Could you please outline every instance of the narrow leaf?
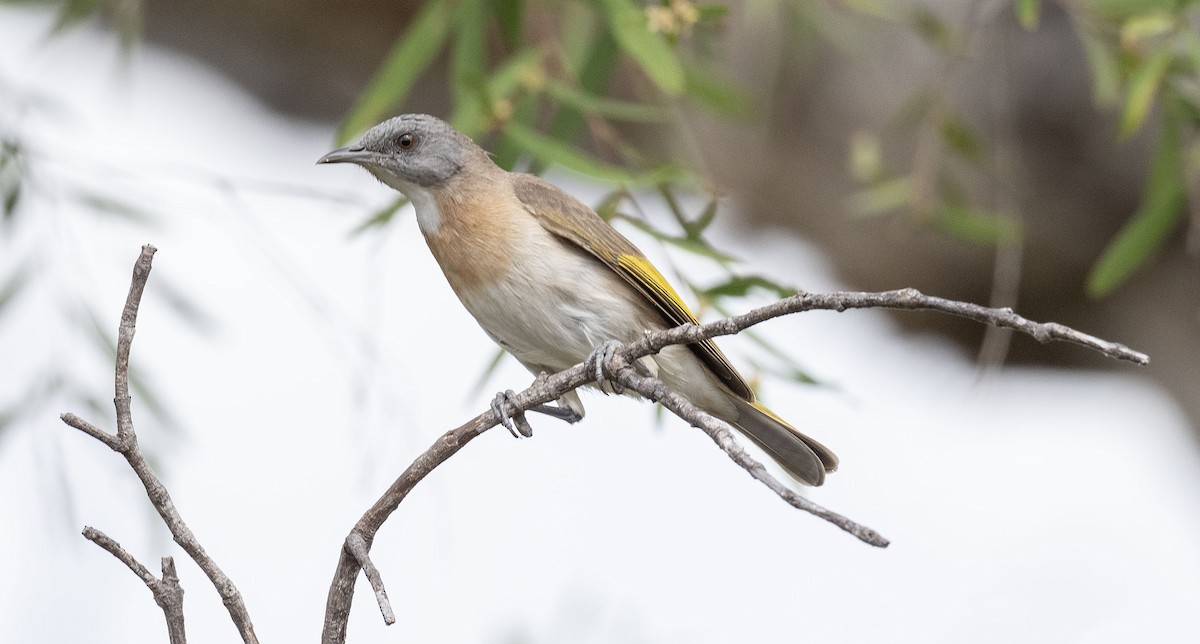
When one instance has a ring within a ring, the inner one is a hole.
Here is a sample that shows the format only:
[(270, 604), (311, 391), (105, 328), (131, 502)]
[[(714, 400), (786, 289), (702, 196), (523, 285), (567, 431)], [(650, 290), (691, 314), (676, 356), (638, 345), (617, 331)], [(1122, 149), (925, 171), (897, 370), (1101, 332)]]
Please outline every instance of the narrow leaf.
[(504, 130), (505, 137), (510, 141), (539, 161), (548, 164), (557, 164), (574, 171), (602, 180), (631, 184), (656, 183), (678, 177), (679, 173), (671, 168), (665, 167), (650, 172), (634, 175), (622, 169), (603, 162), (589, 155), (580, 152), (569, 145), (539, 133), (523, 124), (510, 122)]
[(1014, 243), (1020, 240), (1020, 229), (1015, 220), (1001, 217), (960, 205), (948, 205), (939, 209), (931, 222), (934, 227), (955, 237), (968, 242), (985, 245), (994, 245), (1004, 243)]
[(1035, 30), (1038, 25), (1040, 10), (1040, 0), (1016, 0), (1016, 13), (1019, 21), (1022, 27), (1029, 31)]
[(708, 299), (714, 299), (722, 297), (745, 297), (751, 290), (758, 289), (764, 290), (779, 298), (790, 297), (796, 293), (795, 289), (785, 286), (759, 275), (748, 275), (744, 276), (733, 276), (727, 281), (699, 291), (699, 295)]
[(670, 118), (670, 114), (666, 109), (656, 106), (617, 100), (590, 94), (571, 87), (560, 81), (550, 81), (545, 88), (548, 95), (562, 104), (586, 113), (595, 114), (616, 120), (635, 122), (667, 122)]
[[(606, 93), (618, 56), (618, 49), (615, 41), (607, 31), (598, 31), (578, 72), (578, 81), (583, 90), (595, 95), (602, 95)], [(557, 112), (549, 131), (551, 137), (561, 141), (574, 141), (585, 124), (584, 112), (567, 106)]]
[(1108, 295), (1121, 285), (1159, 249), (1182, 216), (1185, 191), (1183, 173), (1184, 156), (1181, 143), (1179, 109), (1170, 111), (1164, 121), (1147, 185), (1140, 208), (1110, 243), (1092, 268), (1087, 280), (1086, 289), (1089, 296), (1099, 298)]
[(852, 195), (848, 203), (848, 209), (854, 216), (865, 217), (885, 214), (908, 205), (915, 199), (915, 192), (910, 177), (900, 177), (878, 182)]
[(1128, 95), (1120, 126), (1120, 134), (1126, 138), (1137, 131), (1145, 120), (1172, 57), (1171, 49), (1164, 46), (1159, 48), (1139, 65), (1130, 76)]
[(709, 201), (699, 216), (693, 221), (688, 223), (685, 227), (687, 235), (690, 239), (699, 239), (703, 233), (711, 224), (715, 219), (718, 207), (718, 200), (715, 195)]
[(485, 36), (486, 7), (483, 0), (460, 0), (454, 18), (455, 34), (452, 61), (453, 90), (456, 104), (476, 101), (483, 84), (486, 67)]
[(524, 0), (493, 0), (492, 5), (500, 28), (500, 32), (505, 44), (511, 52), (521, 44), (522, 26), (524, 14)]
[(447, 0), (432, 0), (414, 19), (411, 25), (399, 38), (383, 64), (337, 132), (337, 144), (344, 144), (353, 136), (380, 121), (392, 109), (403, 102), (420, 76), (434, 59), (441, 48), (448, 33), (453, 9)]
[(1092, 77), (1093, 97), (1097, 105), (1104, 106), (1116, 105), (1119, 97), (1121, 76), (1117, 53), (1113, 47), (1108, 46), (1100, 36), (1089, 26), (1079, 21), (1076, 31), (1084, 50)]
[(942, 139), (948, 147), (957, 153), (964, 159), (973, 163), (978, 162), (981, 158), (983, 146), (968, 125), (961, 120), (953, 117), (947, 117), (941, 124), (941, 131)]
[(694, 98), (711, 109), (725, 116), (743, 119), (753, 118), (758, 107), (749, 95), (704, 70), (694, 66), (686, 66), (685, 71), (686, 90), (689, 96)]
[(629, 223), (642, 232), (659, 241), (679, 248), (693, 254), (708, 258), (722, 264), (736, 262), (737, 258), (716, 249), (703, 240), (698, 240), (675, 236), (662, 232), (643, 220), (618, 213), (612, 218), (620, 219)]
[(479, 95), (477, 99), (458, 104), (450, 122), (458, 129), (469, 136), (474, 137), (488, 128), (491, 114), (491, 102), (499, 100), (509, 100), (520, 86), (524, 78), (539, 72), (543, 54), (539, 49), (527, 49), (514, 56), (493, 72), (486, 82), (486, 90)]
[(655, 84), (665, 93), (672, 96), (681, 94), (685, 86), (684, 72), (676, 52), (657, 34), (650, 30), (646, 16), (632, 0), (599, 0), (614, 37), (623, 52), (629, 55)]

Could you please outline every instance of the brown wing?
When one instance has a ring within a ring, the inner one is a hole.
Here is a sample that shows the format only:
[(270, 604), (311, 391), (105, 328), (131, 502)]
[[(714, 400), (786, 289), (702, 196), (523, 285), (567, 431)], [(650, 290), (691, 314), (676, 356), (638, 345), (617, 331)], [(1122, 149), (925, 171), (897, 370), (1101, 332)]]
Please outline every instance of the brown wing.
[[(590, 253), (619, 275), (655, 305), (668, 323), (676, 326), (687, 323), (698, 324), (698, 320), (663, 276), (635, 246), (591, 209), (558, 187), (532, 175), (513, 174), (513, 183), (516, 196), (548, 231)], [(754, 401), (753, 391), (711, 339), (687, 345), (733, 394), (747, 401)]]

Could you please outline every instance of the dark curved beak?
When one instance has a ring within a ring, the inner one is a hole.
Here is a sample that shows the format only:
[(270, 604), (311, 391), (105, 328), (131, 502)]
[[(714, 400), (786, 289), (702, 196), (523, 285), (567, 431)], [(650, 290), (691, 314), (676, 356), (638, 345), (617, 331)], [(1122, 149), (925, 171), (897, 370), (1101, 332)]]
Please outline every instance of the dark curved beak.
[(332, 151), (318, 159), (317, 164), (340, 163), (355, 163), (360, 164), (370, 159), (372, 155), (360, 146), (347, 146)]

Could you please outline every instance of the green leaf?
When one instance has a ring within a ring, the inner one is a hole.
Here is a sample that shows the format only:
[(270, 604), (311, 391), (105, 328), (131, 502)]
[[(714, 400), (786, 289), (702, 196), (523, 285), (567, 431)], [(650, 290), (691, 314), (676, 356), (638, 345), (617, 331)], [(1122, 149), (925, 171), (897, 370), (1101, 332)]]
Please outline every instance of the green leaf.
[(724, 18), (729, 14), (730, 6), (723, 4), (696, 4), (695, 8), (698, 14), (698, 22), (702, 23), (709, 22), (714, 22)]
[(1112, 19), (1122, 19), (1138, 15), (1161, 11), (1168, 11), (1176, 9), (1179, 0), (1087, 0), (1086, 6), (1097, 13)]
[(605, 195), (594, 207), (594, 211), (606, 221), (610, 221), (618, 215), (618, 209), (620, 205), (626, 198), (630, 198), (630, 193), (624, 188), (618, 188)]
[(950, 53), (959, 48), (959, 35), (936, 13), (927, 7), (917, 6), (912, 11), (909, 17), (910, 23), (917, 33), (932, 46), (943, 53)]
[(1138, 130), (1144, 121), (1172, 58), (1172, 53), (1169, 47), (1161, 46), (1142, 62), (1130, 75), (1128, 95), (1120, 126), (1120, 134), (1124, 137), (1128, 137)]
[(974, 163), (980, 161), (983, 146), (967, 124), (961, 120), (953, 117), (947, 117), (942, 121), (940, 130), (942, 137), (947, 146), (966, 160)]
[(539, 49), (527, 49), (514, 56), (492, 73), (486, 84), (486, 90), (479, 95), (477, 100), (469, 100), (456, 106), (456, 110), (449, 122), (465, 134), (473, 138), (487, 129), (491, 115), (491, 101), (510, 99), (520, 86), (523, 80), (533, 73), (539, 73), (543, 55)]
[(679, 177), (679, 171), (668, 166), (648, 172), (635, 175), (615, 166), (610, 165), (581, 152), (569, 145), (539, 133), (523, 124), (511, 121), (503, 131), (505, 138), (541, 162), (548, 164), (557, 164), (569, 169), (598, 179), (628, 184), (658, 183)]
[(885, 214), (911, 204), (915, 197), (915, 191), (910, 177), (899, 177), (878, 182), (852, 195), (848, 202), (848, 209), (854, 216), (865, 217)]
[(697, 66), (685, 66), (685, 81), (688, 95), (715, 111), (725, 116), (746, 119), (752, 118), (757, 111), (757, 106), (752, 98), (747, 94)]
[(505, 44), (510, 51), (515, 49), (521, 44), (522, 28), (524, 13), (524, 0), (493, 0), (492, 5), (500, 28), (500, 32)]
[[(499, 141), (494, 150), (494, 161), (501, 167), (511, 171), (517, 169), (517, 163), (524, 157), (529, 156), (530, 152), (509, 136), (503, 136)], [(537, 95), (530, 93), (523, 93), (517, 101), (512, 116), (505, 126), (506, 130), (514, 126), (530, 129), (536, 117), (538, 104)], [(533, 163), (529, 171), (535, 173), (540, 173), (549, 162)]]
[(1076, 31), (1084, 50), (1092, 77), (1093, 97), (1097, 105), (1108, 106), (1116, 104), (1120, 94), (1121, 73), (1116, 48), (1110, 46), (1088, 25), (1081, 21), (1077, 21)]
[(614, 38), (622, 50), (631, 57), (646, 74), (664, 93), (674, 96), (682, 93), (685, 87), (684, 71), (676, 52), (657, 34), (650, 30), (645, 13), (632, 0), (599, 0)]
[(403, 102), (417, 80), (438, 54), (447, 36), (453, 12), (452, 5), (445, 0), (431, 0), (414, 19), (411, 25), (399, 39), (349, 115), (339, 128), (336, 137), (338, 145), (345, 144), (351, 137), (377, 123), (391, 110)]
[(642, 232), (659, 241), (679, 248), (693, 254), (708, 258), (722, 264), (736, 262), (738, 258), (722, 252), (714, 248), (705, 241), (670, 235), (659, 230), (643, 220), (616, 212), (612, 219), (620, 219), (629, 223)]
[(66, 0), (61, 5), (55, 19), (55, 23), (51, 29), (51, 33), (59, 33), (77, 25), (100, 11), (101, 7), (101, 0)]
[(1183, 173), (1184, 157), (1182, 148), (1179, 110), (1177, 106), (1166, 114), (1156, 150), (1146, 189), (1139, 209), (1108, 245), (1089, 273), (1086, 286), (1087, 295), (1096, 298), (1105, 297), (1121, 285), (1159, 249), (1182, 216), (1185, 192)]
[(483, 0), (460, 0), (454, 18), (455, 34), (452, 59), (453, 90), (456, 104), (462, 104), (477, 100), (483, 86), (486, 67), (485, 38), (484, 30), (486, 25), (486, 6)]
[(0, 184), (0, 191), (2, 191), (2, 200), (3, 216), (5, 220), (10, 220), (15, 213), (20, 200), (22, 188), (21, 183), (15, 181), (10, 184)]
[(849, 155), (851, 173), (858, 181), (866, 183), (876, 182), (882, 179), (884, 174), (882, 147), (877, 133), (866, 130), (857, 130), (850, 136)]
[[(618, 58), (618, 49), (616, 43), (607, 31), (596, 30), (596, 34), (577, 73), (580, 87), (585, 91), (595, 95), (602, 95), (606, 92)], [(564, 105), (556, 114), (549, 131), (551, 137), (561, 141), (574, 141), (585, 124), (584, 112)]]
[(660, 123), (670, 121), (670, 112), (662, 107), (623, 101), (591, 94), (571, 87), (560, 81), (552, 80), (545, 86), (546, 94), (560, 103), (585, 113), (595, 114), (608, 118), (622, 121)]
[(732, 276), (729, 280), (699, 291), (698, 295), (706, 299), (715, 299), (723, 297), (745, 297), (752, 289), (762, 289), (779, 298), (785, 298), (796, 294), (796, 290), (759, 275), (749, 275), (745, 276)]
[(961, 205), (954, 204), (941, 207), (931, 222), (934, 227), (964, 241), (985, 245), (994, 245), (1004, 243), (1015, 243), (1020, 240), (1021, 232), (1018, 224), (1012, 219), (1000, 217)]
[(685, 225), (685, 230), (689, 239), (700, 239), (703, 233), (711, 224), (715, 219), (718, 207), (718, 200), (716, 196), (713, 196), (706, 205), (705, 208), (697, 218)]
[(1038, 25), (1040, 10), (1040, 0), (1015, 0), (1016, 4), (1016, 13), (1019, 21), (1023, 28), (1029, 31), (1035, 30)]
[(348, 237), (352, 238), (357, 236), (370, 229), (384, 226), (390, 222), (398, 211), (410, 202), (407, 197), (401, 196), (396, 198), (386, 206), (373, 214), (355, 227), (349, 232)]

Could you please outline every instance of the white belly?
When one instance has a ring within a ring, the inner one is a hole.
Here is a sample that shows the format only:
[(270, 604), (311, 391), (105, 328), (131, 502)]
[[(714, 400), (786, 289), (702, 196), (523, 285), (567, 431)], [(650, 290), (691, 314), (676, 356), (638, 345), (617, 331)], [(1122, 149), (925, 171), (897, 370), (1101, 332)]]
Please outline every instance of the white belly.
[[(487, 287), (457, 293), (460, 300), (491, 338), (507, 350), (532, 372), (554, 373), (584, 362), (597, 346), (610, 340), (628, 343), (640, 339), (645, 331), (665, 328), (659, 314), (632, 286), (598, 260), (547, 235), (535, 251), (516, 258), (506, 274)], [(659, 377), (671, 388), (684, 393), (695, 403), (721, 417), (731, 418), (735, 413), (727, 395), (688, 348), (672, 345), (655, 357)]]
[(504, 275), (488, 286), (458, 293), (463, 304), (490, 336), (530, 369), (555, 372), (584, 361), (595, 347), (609, 340), (628, 342), (639, 338), (647, 328), (661, 328), (661, 324), (639, 302), (639, 295), (618, 276), (590, 256), (565, 246), (556, 239), (548, 238), (535, 251), (516, 258)]

